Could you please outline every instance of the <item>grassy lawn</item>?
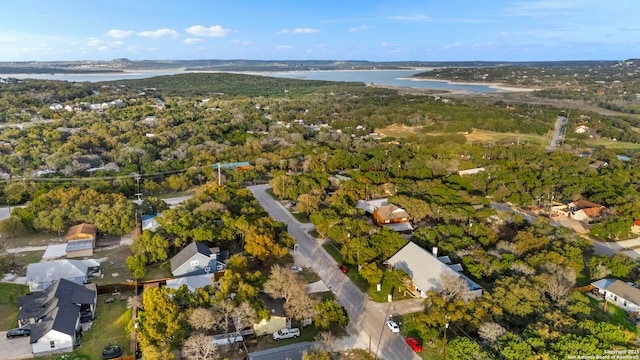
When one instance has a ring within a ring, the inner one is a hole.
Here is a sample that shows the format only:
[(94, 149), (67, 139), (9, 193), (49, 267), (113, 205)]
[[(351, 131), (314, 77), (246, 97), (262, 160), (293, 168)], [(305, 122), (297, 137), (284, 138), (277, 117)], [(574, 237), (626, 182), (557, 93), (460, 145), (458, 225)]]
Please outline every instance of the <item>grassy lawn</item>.
[(168, 278), (173, 277), (171, 270), (171, 265), (169, 261), (165, 261), (165, 262), (154, 264), (147, 266), (147, 270), (145, 275), (144, 280), (148, 280)]
[(127, 307), (127, 301), (117, 301), (107, 304), (104, 303), (104, 295), (100, 295), (98, 298), (97, 315), (91, 329), (84, 334), (81, 339), (81, 346), (74, 352), (79, 355), (83, 355), (87, 356), (91, 359), (101, 359), (101, 349), (108, 344), (118, 344), (123, 350), (123, 355), (130, 355), (130, 335), (126, 332), (125, 328), (131, 317), (131, 312)]
[(126, 259), (130, 254), (130, 249), (126, 246), (103, 249), (97, 248), (93, 258), (109, 258), (101, 263), (101, 270), (104, 275), (100, 278), (94, 278), (92, 281), (99, 285), (105, 285), (123, 282), (134, 279), (126, 264)]
[(418, 355), (423, 359), (432, 359), (439, 360), (443, 358), (443, 352), (442, 354), (443, 344), (442, 339), (434, 339), (430, 342), (425, 340), (420, 337), (419, 333), (416, 329), (417, 324), (413, 314), (405, 314), (399, 318), (393, 319), (397, 322), (401, 323), (401, 334), (405, 337), (411, 337), (417, 339), (423, 346), (423, 351)]
[[(362, 292), (366, 293), (372, 301), (381, 302), (388, 302), (388, 296), (392, 291), (392, 285), (383, 277), (380, 291), (377, 291), (377, 287), (375, 285), (371, 285), (360, 275), (355, 266), (351, 266), (347, 274), (346, 274)], [(339, 263), (342, 264), (343, 260), (339, 250), (337, 248), (333, 243), (327, 243), (322, 245), (325, 250)], [(400, 289), (395, 289), (393, 292), (393, 300), (399, 300), (412, 298), (410, 295), (405, 295), (403, 291), (397, 291)]]
[(605, 312), (604, 305), (604, 301), (595, 299), (589, 295), (589, 304), (592, 309), (591, 319), (597, 322), (608, 322), (619, 325), (632, 332), (637, 334), (637, 328), (626, 320), (627, 316), (626, 312), (620, 308), (611, 303), (608, 303)]
[(50, 245), (56, 243), (64, 243), (63, 239), (58, 237), (57, 234), (43, 232), (39, 232), (35, 233), (30, 231), (25, 231), (18, 234), (14, 237), (6, 238), (7, 248), (15, 248), (31, 246), (41, 246)]
[(41, 261), (45, 251), (41, 249), (40, 251), (36, 251), (22, 252), (13, 254), (13, 260), (15, 264), (14, 270), (15, 268), (17, 275), (21, 276), (25, 276), (28, 263), (29, 264), (36, 263)]
[[(102, 359), (101, 354), (102, 349), (105, 345), (112, 344), (118, 344), (123, 350), (122, 356), (131, 355), (130, 342), (130, 336), (125, 329), (131, 317), (131, 312), (127, 307), (126, 301), (118, 301), (107, 304), (104, 303), (104, 295), (99, 295), (97, 309), (96, 318), (93, 322), (91, 329), (83, 334), (80, 340), (82, 344), (73, 352), (68, 354), (70, 360), (82, 359), (87, 360), (98, 360)], [(37, 357), (36, 360), (47, 360), (60, 359), (62, 355), (54, 355), (45, 357)]]
[(0, 283), (0, 330), (8, 330), (17, 326), (17, 322), (16, 317), (19, 311), (17, 303), (17, 299), (21, 296), (26, 295), (29, 291), (26, 285), (4, 283)]

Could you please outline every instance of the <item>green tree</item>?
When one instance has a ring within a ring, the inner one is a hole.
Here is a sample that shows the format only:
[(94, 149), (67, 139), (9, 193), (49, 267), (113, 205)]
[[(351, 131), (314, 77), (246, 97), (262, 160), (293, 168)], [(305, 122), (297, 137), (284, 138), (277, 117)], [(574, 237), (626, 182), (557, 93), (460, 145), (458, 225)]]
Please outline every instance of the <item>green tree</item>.
[(371, 285), (377, 284), (381, 282), (384, 274), (383, 270), (379, 268), (377, 264), (372, 262), (373, 263), (368, 263), (362, 266), (359, 271), (360, 275)]
[(490, 360), (496, 358), (491, 354), (486, 351), (476, 342), (466, 337), (457, 337), (447, 342), (447, 358), (453, 360)]
[(315, 327), (322, 329), (329, 329), (335, 325), (343, 327), (347, 325), (349, 321), (348, 313), (344, 307), (339, 304), (334, 300), (325, 300), (316, 305), (315, 309), (317, 314), (315, 318)]
[(139, 312), (138, 323), (138, 338), (143, 354), (147, 346), (154, 346), (158, 348), (163, 352), (176, 349), (182, 341), (187, 335), (187, 328), (186, 316), (177, 304), (172, 300), (166, 288), (151, 288), (146, 290), (143, 299), (143, 310)]

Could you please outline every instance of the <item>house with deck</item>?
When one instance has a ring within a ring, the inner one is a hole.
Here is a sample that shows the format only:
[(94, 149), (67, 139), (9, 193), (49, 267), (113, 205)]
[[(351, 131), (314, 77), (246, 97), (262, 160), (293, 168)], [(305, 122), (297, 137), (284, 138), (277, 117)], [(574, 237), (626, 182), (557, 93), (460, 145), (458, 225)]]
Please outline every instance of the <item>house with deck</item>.
[(30, 326), (30, 342), (34, 356), (42, 356), (73, 351), (79, 345), (78, 338), (81, 333), (90, 328), (90, 322), (94, 319), (97, 301), (97, 288), (95, 284), (80, 285), (64, 279), (58, 279), (44, 291), (30, 294), (18, 298), (19, 312), (17, 318), (19, 326)]
[(629, 313), (638, 312), (640, 311), (640, 290), (634, 283), (627, 283), (617, 279), (608, 278), (596, 281), (590, 284), (597, 289), (598, 293), (604, 296), (605, 300), (615, 304)]

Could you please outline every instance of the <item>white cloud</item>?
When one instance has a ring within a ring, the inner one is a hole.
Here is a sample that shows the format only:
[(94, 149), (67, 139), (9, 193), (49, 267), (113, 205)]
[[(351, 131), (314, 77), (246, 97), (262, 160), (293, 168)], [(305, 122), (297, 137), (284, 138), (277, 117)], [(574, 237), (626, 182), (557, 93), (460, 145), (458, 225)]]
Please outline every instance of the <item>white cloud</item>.
[(384, 42), (380, 45), (383, 47), (395, 47), (399, 45), (397, 44), (396, 44), (388, 42)]
[(348, 31), (351, 33), (367, 30), (369, 27), (366, 25), (361, 25), (359, 26), (350, 28)]
[(138, 36), (157, 39), (159, 38), (166, 37), (170, 37), (174, 38), (178, 35), (177, 31), (165, 28), (161, 29), (159, 29), (152, 31), (143, 31), (138, 33)]
[(95, 47), (99, 49), (101, 51), (103, 51), (120, 47), (123, 43), (122, 41), (105, 41), (95, 38), (90, 38), (86, 40), (86, 45), (90, 47)]
[(252, 44), (252, 42), (248, 40), (232, 40), (231, 43), (236, 44), (242, 45), (244, 46), (248, 46)]
[(457, 48), (462, 46), (465, 44), (462, 42), (455, 42), (457, 43), (443, 45), (443, 49), (448, 49)]
[(278, 50), (289, 50), (294, 49), (294, 46), (288, 45), (277, 45), (276, 48)]
[(391, 16), (390, 18), (394, 20), (405, 21), (426, 21), (431, 19), (430, 17), (423, 14), (415, 14), (417, 15), (403, 16)]
[(202, 39), (194, 38), (187, 38), (182, 41), (185, 44), (194, 44), (199, 43), (203, 41)]
[(148, 47), (132, 46), (128, 46), (130, 47), (127, 47), (127, 50), (131, 52), (135, 52), (146, 51), (144, 52), (151, 51), (157, 51), (160, 49), (156, 48)]
[(294, 35), (295, 34), (307, 34), (316, 33), (320, 32), (320, 30), (311, 28), (297, 28), (293, 30)]
[(126, 30), (112, 29), (107, 32), (108, 36), (113, 38), (120, 39), (126, 38), (134, 34), (135, 32), (131, 30)]
[(287, 29), (284, 29), (280, 30), (276, 33), (281, 34), (287, 34), (291, 32), (291, 30)]
[(195, 25), (186, 29), (187, 33), (197, 36), (214, 37), (224, 37), (228, 35), (231, 31), (230, 29), (225, 29), (219, 25), (215, 25), (208, 28), (200, 25)]

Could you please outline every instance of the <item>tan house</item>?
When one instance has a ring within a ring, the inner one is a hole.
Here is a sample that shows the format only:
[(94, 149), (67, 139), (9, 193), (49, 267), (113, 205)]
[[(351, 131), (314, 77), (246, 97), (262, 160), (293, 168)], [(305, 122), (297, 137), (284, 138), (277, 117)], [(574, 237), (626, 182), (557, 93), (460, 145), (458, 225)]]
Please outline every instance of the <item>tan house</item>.
[(553, 208), (554, 216), (563, 216), (580, 221), (587, 221), (596, 220), (604, 216), (607, 210), (607, 208), (601, 205), (582, 199), (563, 206), (554, 206)]
[(407, 212), (403, 209), (393, 204), (388, 205), (380, 206), (373, 211), (373, 215), (374, 223), (379, 226), (383, 226), (388, 224), (403, 223), (410, 223), (410, 218)]
[(635, 234), (639, 234), (640, 232), (640, 219), (635, 219), (631, 228), (631, 232)]
[(264, 293), (260, 293), (260, 297), (265, 305), (266, 309), (269, 310), (270, 315), (268, 319), (262, 319), (252, 325), (256, 336), (263, 336), (272, 334), (283, 328), (291, 328), (291, 319), (287, 317), (284, 308), (284, 299), (274, 299)]
[(97, 235), (97, 227), (92, 224), (84, 223), (77, 225), (70, 228), (65, 238), (67, 240), (66, 255), (68, 258), (77, 257), (93, 256)]

